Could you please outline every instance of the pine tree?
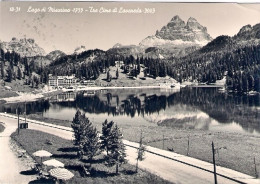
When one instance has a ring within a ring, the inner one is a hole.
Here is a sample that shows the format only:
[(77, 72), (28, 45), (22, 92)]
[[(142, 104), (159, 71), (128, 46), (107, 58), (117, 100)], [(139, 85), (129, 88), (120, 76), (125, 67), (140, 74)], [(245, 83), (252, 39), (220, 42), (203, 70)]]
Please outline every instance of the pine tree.
[(82, 116), (80, 111), (78, 109), (77, 112), (76, 112), (72, 122), (71, 126), (73, 130), (74, 136), (74, 145), (78, 146), (80, 144), (81, 140), (82, 131), (80, 126), (82, 121)]
[(250, 92), (252, 90), (254, 90), (254, 77), (251, 75), (249, 75), (248, 80), (248, 84)]
[(82, 127), (82, 140), (80, 141), (79, 148), (80, 149), (79, 154), (81, 160), (84, 157), (82, 156), (87, 156), (87, 157), (90, 162), (91, 163), (94, 157), (95, 156), (99, 154), (100, 154), (100, 145), (98, 133), (97, 129), (95, 128), (89, 120), (89, 119), (84, 116), (86, 115), (83, 115), (82, 118), (81, 129)]
[(35, 86), (35, 81), (33, 79), (35, 78), (33, 77), (31, 78), (30, 79), (31, 83), (31, 87), (34, 88)]
[(137, 66), (137, 74), (139, 75), (141, 70), (140, 61), (138, 57)]
[(94, 159), (92, 158), (101, 152), (99, 152), (100, 146), (98, 132), (93, 126), (89, 119), (84, 116), (86, 115), (82, 115), (80, 111), (78, 109), (73, 119), (71, 127), (72, 127), (74, 134), (74, 143), (78, 148), (78, 155), (79, 159), (81, 159), (85, 156), (87, 156), (90, 162)]
[(25, 56), (24, 60), (24, 64), (25, 70), (24, 68), (25, 74), (26, 75), (30, 76), (28, 75), (30, 75), (29, 68), (29, 66), (27, 58)]
[(39, 82), (39, 81), (38, 77), (34, 76), (33, 79), (34, 83), (34, 87), (38, 88)]
[(21, 80), (22, 76), (22, 73), (20, 67), (18, 65), (17, 74), (17, 79)]
[(5, 78), (5, 65), (3, 60), (1, 63), (1, 76), (4, 81)]
[(13, 71), (10, 66), (9, 66), (7, 70), (7, 75), (6, 80), (7, 82), (11, 82), (13, 78)]
[(16, 72), (13, 70), (13, 80), (16, 80), (17, 76)]
[(121, 165), (127, 162), (126, 158), (125, 147), (125, 146), (122, 141), (123, 137), (117, 125), (115, 125), (111, 132), (111, 141), (109, 142), (110, 148), (111, 149), (107, 158), (107, 166), (111, 167), (115, 165), (116, 165), (116, 174), (118, 174), (119, 168)]
[(247, 75), (242, 75), (242, 86), (243, 90), (242, 88), (243, 92), (247, 93), (249, 90), (248, 91), (249, 87), (248, 84), (248, 80), (246, 76)]
[(116, 75), (117, 80), (119, 76), (119, 72), (117, 67), (116, 74)]
[(258, 74), (255, 78), (254, 83), (254, 90), (258, 92), (260, 92), (260, 77)]
[(1, 55), (0, 53), (1, 59), (3, 62), (5, 59), (5, 54), (3, 49), (0, 49)]
[(109, 70), (107, 73), (107, 82), (110, 82), (111, 80), (111, 76)]
[(144, 76), (145, 77), (147, 77), (147, 69), (145, 69), (143, 70)]
[(108, 123), (108, 122), (106, 119), (102, 124), (102, 135), (100, 136), (101, 144), (101, 150), (105, 150), (107, 154), (107, 156), (108, 156), (110, 149), (110, 144), (112, 136), (111, 137), (112, 131), (112, 129), (114, 125), (114, 123), (115, 122), (111, 121)]

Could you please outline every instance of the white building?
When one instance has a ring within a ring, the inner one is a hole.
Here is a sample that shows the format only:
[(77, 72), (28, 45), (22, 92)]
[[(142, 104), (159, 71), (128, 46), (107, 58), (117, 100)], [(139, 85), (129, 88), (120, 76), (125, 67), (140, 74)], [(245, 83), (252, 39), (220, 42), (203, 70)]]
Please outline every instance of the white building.
[(91, 80), (85, 80), (82, 82), (84, 86), (92, 87), (96, 86), (95, 83), (95, 81)]
[(122, 61), (115, 61), (116, 68), (117, 67), (119, 67), (124, 65), (124, 62)]
[(76, 75), (68, 76), (55, 76), (49, 75), (49, 80), (48, 82), (49, 86), (56, 87), (63, 87), (74, 86), (76, 84), (77, 80), (78, 79), (74, 76)]

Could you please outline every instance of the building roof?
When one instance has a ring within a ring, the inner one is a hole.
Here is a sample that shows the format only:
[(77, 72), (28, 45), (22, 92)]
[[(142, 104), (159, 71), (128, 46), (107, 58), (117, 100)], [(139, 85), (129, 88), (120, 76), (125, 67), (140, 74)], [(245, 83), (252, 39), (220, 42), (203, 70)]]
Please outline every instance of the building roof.
[(73, 76), (50, 76), (49, 79), (76, 79), (75, 75), (71, 75)]

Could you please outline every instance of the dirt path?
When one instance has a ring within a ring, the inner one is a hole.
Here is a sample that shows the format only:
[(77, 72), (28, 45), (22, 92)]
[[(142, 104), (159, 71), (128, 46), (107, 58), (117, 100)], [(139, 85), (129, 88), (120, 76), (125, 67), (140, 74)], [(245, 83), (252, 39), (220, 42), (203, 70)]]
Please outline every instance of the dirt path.
[(0, 152), (0, 183), (3, 184), (24, 184), (36, 179), (36, 175), (31, 175), (21, 174), (21, 172), (23, 173), (27, 173), (25, 172), (31, 169), (30, 165), (31, 166), (34, 163), (32, 159), (32, 158), (27, 155), (25, 155), (22, 157), (18, 158), (18, 154), (19, 154), (23, 151), (18, 147), (14, 141), (11, 140), (10, 135), (16, 130), (16, 126), (13, 124), (8, 124), (10, 123), (6, 124), (4, 132), (0, 133), (0, 143), (1, 147)]

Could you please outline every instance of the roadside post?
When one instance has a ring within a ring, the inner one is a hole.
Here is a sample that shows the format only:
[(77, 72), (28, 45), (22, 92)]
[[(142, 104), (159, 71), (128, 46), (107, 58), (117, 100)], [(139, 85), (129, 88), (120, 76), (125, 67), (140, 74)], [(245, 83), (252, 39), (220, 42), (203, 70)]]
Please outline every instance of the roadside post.
[(256, 178), (260, 177), (258, 175), (257, 169), (256, 160), (254, 156), (254, 162), (255, 170), (255, 174)]
[(212, 150), (213, 158), (214, 172), (214, 178), (215, 184), (217, 184), (217, 175), (216, 170), (215, 157), (215, 153), (214, 144), (212, 140)]
[(189, 156), (189, 152), (190, 142), (190, 136), (188, 134), (188, 145), (187, 152), (187, 156)]
[(18, 136), (19, 134), (20, 129), (19, 116), (19, 112), (17, 112), (18, 118)]
[(26, 100), (25, 103), (25, 113), (24, 111), (25, 115), (24, 113), (25, 117), (25, 124), (26, 122)]
[(164, 133), (163, 135), (163, 151), (164, 149)]

